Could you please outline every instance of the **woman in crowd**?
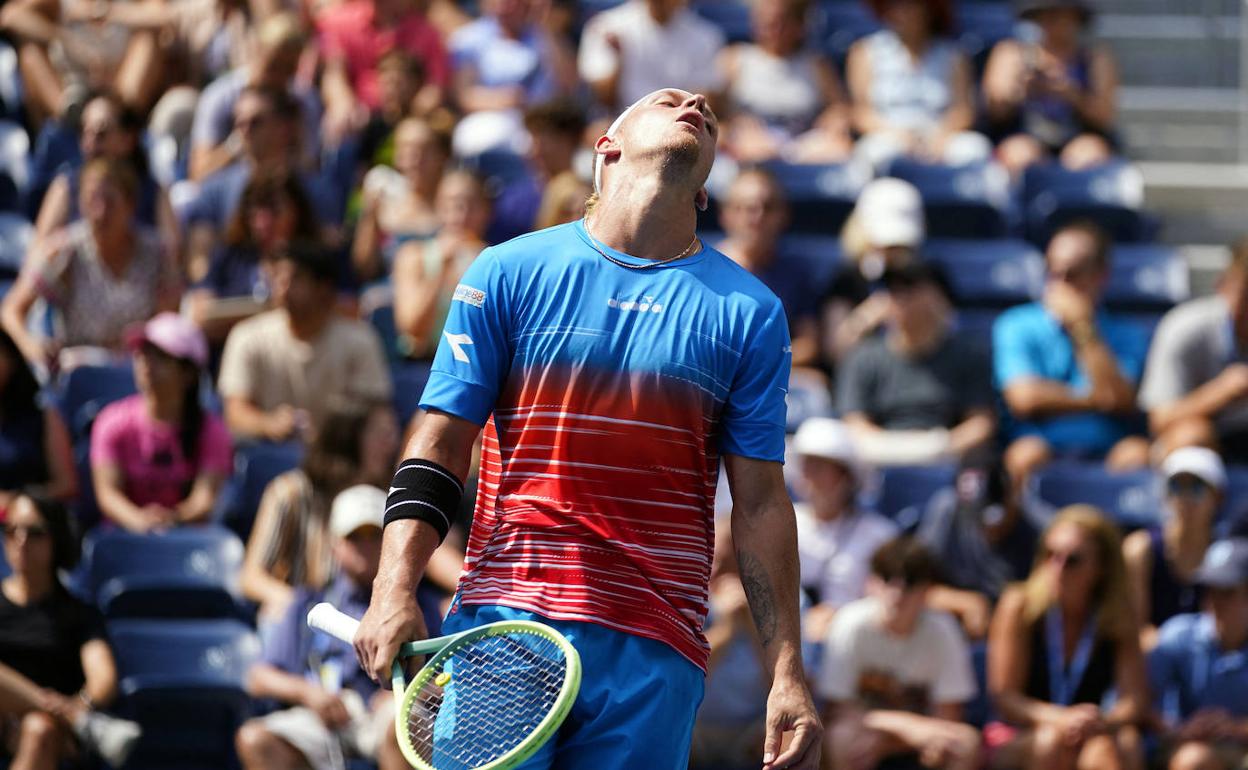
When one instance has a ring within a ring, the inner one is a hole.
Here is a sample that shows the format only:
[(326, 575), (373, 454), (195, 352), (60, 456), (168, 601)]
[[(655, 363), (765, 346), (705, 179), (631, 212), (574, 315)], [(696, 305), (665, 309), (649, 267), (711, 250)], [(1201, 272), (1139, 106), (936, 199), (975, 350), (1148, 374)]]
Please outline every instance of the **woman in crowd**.
[(585, 205), (592, 190), (589, 184), (570, 170), (556, 176), (548, 181), (542, 195), (533, 227), (535, 231), (574, 221), (583, 217), (585, 213)]
[(43, 494), (52, 499), (68, 500), (77, 493), (77, 481), (69, 433), (59, 411), (53, 405), (42, 403), (35, 375), (10, 336), (0, 328), (0, 509), (4, 508), (22, 488), (41, 487)]
[[(1053, 770), (1072, 768), (1106, 770), (1142, 767), (1136, 727), (1147, 716), (1149, 708), (1144, 660), (1139, 646), (1138, 627), (1129, 594), (1118, 531), (1101, 512), (1089, 506), (1071, 506), (1060, 511), (1044, 533), (1032, 572), (1025, 583), (1008, 588), (997, 606), (989, 636), (988, 685), (1002, 723), (991, 724), (984, 730), (996, 767)], [(1107, 708), (1102, 705), (1109, 690), (1117, 691), (1114, 704)]]
[(404, 240), (431, 236), (438, 228), (435, 199), (444, 170), (450, 155), (450, 139), (421, 118), (410, 117), (400, 122), (394, 132), (394, 168), (378, 166), (369, 171), (362, 183), (363, 194), (362, 207), (352, 249), (352, 260), (357, 277), (364, 282), (384, 276), (394, 258), (395, 250)]
[(319, 236), (320, 229), (307, 196), (297, 176), (285, 173), (257, 175), (248, 182), (242, 193), (239, 205), (224, 234), (223, 242), (214, 255), (204, 280), (188, 293), (191, 318), (200, 326), (213, 344), (221, 345), (235, 324), (268, 308), (271, 290), (269, 272), (273, 259), (284, 245), (293, 241), (315, 241)]
[(91, 431), (91, 466), (97, 503), (106, 520), (136, 533), (205, 522), (213, 511), (220, 488), (233, 469), (232, 441), (222, 419), (201, 407), (199, 389), (209, 350), (202, 334), (190, 321), (174, 313), (162, 313), (145, 324), (133, 338), (135, 379), (140, 393), (108, 405), (100, 412)]
[(925, 221), (920, 195), (914, 186), (900, 179), (886, 178), (873, 181), (864, 188), (853, 211), (843, 227), (841, 238), (846, 263), (833, 279), (821, 303), (821, 332), (824, 360), (834, 366), (840, 364), (861, 341), (881, 328), (887, 317), (889, 305), (886, 294), (880, 291), (885, 270), (900, 268), (916, 260), (925, 235)]
[(729, 111), (724, 132), (730, 153), (740, 162), (760, 162), (779, 156), (797, 162), (834, 162), (847, 158), (852, 148), (847, 108), (840, 82), (829, 60), (805, 48), (809, 3), (805, 0), (762, 0), (752, 6), (753, 41), (726, 47), (717, 63), (725, 77)]
[(431, 359), (441, 338), (441, 332), (454, 290), (467, 267), (486, 245), (483, 238), (490, 216), (489, 199), (482, 179), (470, 171), (458, 170), (446, 174), (438, 188), (436, 206), (439, 228), (434, 237), (406, 242), (396, 255), (393, 275), (395, 323), (400, 336), (407, 341), (408, 355), (415, 358)]
[(105, 635), (103, 620), (95, 609), (73, 597), (58, 580), (57, 571), (72, 569), (80, 553), (66, 510), (60, 505), (28, 494), (18, 494), (5, 508), (3, 519), (3, 547), (12, 574), (0, 582), (0, 756), (11, 755), (10, 770), (55, 770), (61, 761), (79, 758), (88, 748), (115, 766), (122, 765), (139, 736), (139, 727), (131, 722), (109, 718), (93, 710), (109, 705), (117, 695), (117, 668)]
[(853, 44), (846, 65), (853, 128), (861, 137), (856, 150), (878, 170), (900, 155), (935, 162), (961, 164), (986, 160), (992, 149), (986, 138), (970, 131), (975, 115), (973, 79), (969, 62), (948, 37), (952, 27), (951, 0), (867, 0), (886, 28)]
[[(58, 231), (43, 241), (30, 256), (18, 280), (0, 307), (2, 322), (29, 362), (53, 372), (99, 356), (69, 348), (99, 348), (114, 354), (124, 351), (123, 332), (134, 323), (145, 321), (159, 312), (178, 308), (181, 279), (177, 264), (154, 232), (135, 224), (133, 217), (139, 183), (133, 168), (123, 161), (99, 157), (87, 163), (82, 173), (79, 203), (84, 218)], [(57, 331), (50, 338), (33, 334), (27, 325), (28, 312), (41, 295), (58, 315)]]
[(1036, 41), (1009, 39), (998, 43), (991, 54), (983, 78), (984, 104), (992, 133), (1001, 139), (997, 152), (999, 160), (1014, 174), (1035, 163), (1054, 158), (1070, 169), (1084, 169), (1107, 161), (1113, 154), (1111, 139), (1117, 106), (1118, 73), (1114, 57), (1106, 47), (1088, 45), (1086, 33), (1094, 14), (1085, 0), (1029, 0), (1023, 4), (1020, 15), (1039, 30)]

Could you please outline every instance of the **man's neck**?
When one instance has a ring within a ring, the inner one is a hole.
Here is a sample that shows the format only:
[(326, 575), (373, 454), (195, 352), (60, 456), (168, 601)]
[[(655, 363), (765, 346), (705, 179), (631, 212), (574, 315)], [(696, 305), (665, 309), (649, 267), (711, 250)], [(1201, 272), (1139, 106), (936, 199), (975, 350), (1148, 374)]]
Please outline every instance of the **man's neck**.
[(1187, 526), (1174, 522), (1163, 531), (1163, 538), (1166, 556), (1171, 562), (1171, 570), (1185, 581), (1195, 572), (1202, 560), (1211, 539), (1210, 533), (1207, 529), (1203, 530), (1195, 526)]
[(686, 188), (668, 183), (656, 172), (643, 177), (631, 176), (627, 179), (608, 186), (587, 224), (593, 238), (618, 251), (637, 257), (656, 260), (670, 258), (688, 247), (696, 232), (696, 213), (691, 200), (691, 194)]
[(299, 317), (287, 311), (288, 326), (293, 336), (297, 339), (307, 342), (317, 338), (327, 326), (332, 318), (333, 310), (331, 308), (323, 312), (310, 313)]
[(1233, 652), (1245, 648), (1248, 644), (1248, 627), (1237, 629), (1236, 633), (1221, 633), (1218, 640), (1220, 648), (1225, 652)]
[(935, 350), (944, 338), (946, 330), (943, 325), (934, 325), (934, 326), (906, 331), (899, 327), (894, 328), (888, 339), (891, 347), (897, 352), (909, 356), (922, 356)]

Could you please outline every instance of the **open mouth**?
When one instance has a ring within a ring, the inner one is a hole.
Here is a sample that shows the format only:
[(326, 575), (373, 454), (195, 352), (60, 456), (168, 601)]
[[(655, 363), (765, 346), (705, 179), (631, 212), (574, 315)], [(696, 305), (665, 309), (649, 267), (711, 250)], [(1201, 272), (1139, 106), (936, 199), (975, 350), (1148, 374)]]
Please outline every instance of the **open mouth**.
[(692, 126), (700, 132), (705, 128), (705, 120), (699, 111), (688, 111), (681, 114), (677, 119), (678, 122), (685, 123)]

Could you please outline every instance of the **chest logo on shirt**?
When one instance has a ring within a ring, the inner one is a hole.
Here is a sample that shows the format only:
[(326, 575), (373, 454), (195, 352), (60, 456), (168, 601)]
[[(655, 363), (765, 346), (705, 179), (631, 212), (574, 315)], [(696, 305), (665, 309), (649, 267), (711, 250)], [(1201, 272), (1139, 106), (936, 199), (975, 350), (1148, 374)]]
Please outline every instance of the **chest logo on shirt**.
[(659, 314), (663, 312), (664, 308), (662, 304), (655, 302), (655, 297), (651, 296), (644, 296), (639, 300), (622, 300), (614, 297), (607, 299), (607, 305), (609, 308), (625, 312), (634, 312)]
[(465, 334), (452, 333), (444, 331), (444, 335), (448, 343), (451, 347), (453, 357), (457, 361), (469, 364), (470, 360), (464, 348), (474, 344), (469, 335)]

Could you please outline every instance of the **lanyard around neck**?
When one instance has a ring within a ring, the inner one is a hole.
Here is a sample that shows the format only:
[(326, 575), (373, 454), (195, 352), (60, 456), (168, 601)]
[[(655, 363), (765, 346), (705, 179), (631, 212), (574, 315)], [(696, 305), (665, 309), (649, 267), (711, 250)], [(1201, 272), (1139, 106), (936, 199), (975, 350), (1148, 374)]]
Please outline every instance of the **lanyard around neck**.
[(1051, 702), (1064, 706), (1071, 705), (1091, 659), (1096, 629), (1095, 615), (1089, 618), (1082, 631), (1069, 666), (1065, 666), (1064, 643), (1064, 628), (1060, 610), (1056, 607), (1051, 607), (1046, 613), (1045, 624), (1050, 696)]

